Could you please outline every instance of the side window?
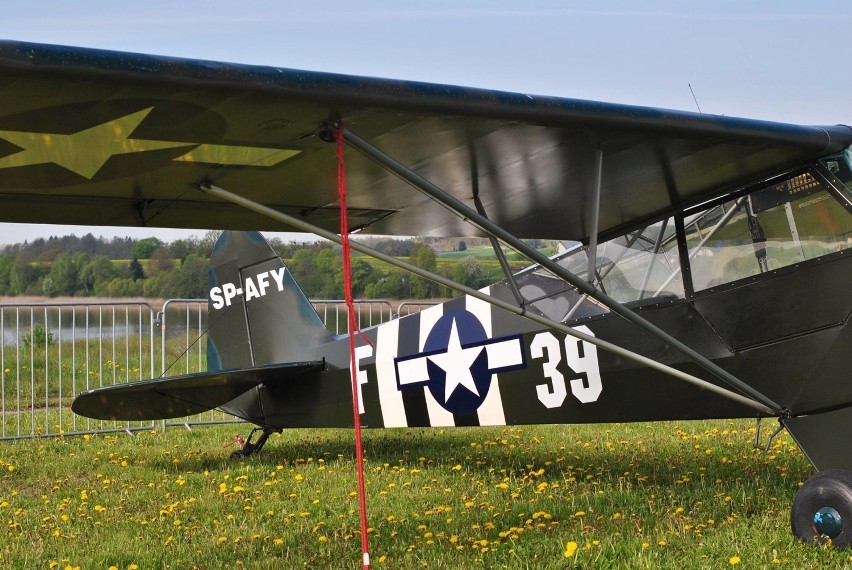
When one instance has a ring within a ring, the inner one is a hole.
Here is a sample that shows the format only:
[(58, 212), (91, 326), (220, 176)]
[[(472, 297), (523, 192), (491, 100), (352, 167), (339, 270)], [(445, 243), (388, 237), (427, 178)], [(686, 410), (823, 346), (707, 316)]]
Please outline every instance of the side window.
[(590, 282), (597, 288), (617, 301), (626, 303), (659, 297), (685, 297), (679, 261), (675, 224), (673, 219), (669, 217), (597, 245), (595, 275), (588, 276), (588, 256), (586, 248), (578, 248), (576, 252), (559, 262), (573, 273)]
[(685, 220), (685, 224), (693, 285), (697, 291), (767, 272), (852, 247), (852, 216), (819, 181), (809, 173), (803, 173), (760, 189), (750, 194), (692, 215)]
[[(632, 304), (651, 303), (685, 297), (679, 261), (676, 232), (674, 220), (670, 217), (605, 242), (598, 244), (594, 276), (588, 276), (589, 260), (587, 249), (578, 242), (562, 243), (563, 253), (557, 256), (558, 263), (579, 277), (593, 283), (596, 288), (621, 303)], [(523, 272), (515, 277), (521, 293), (540, 313), (557, 322), (564, 322), (606, 313), (608, 309), (599, 302), (584, 295), (543, 269)]]
[(622, 303), (629, 303), (657, 297), (684, 297), (684, 292), (679, 262), (675, 225), (673, 219), (665, 219), (638, 230), (600, 244), (597, 249), (596, 274), (593, 281), (597, 287), (616, 300)]

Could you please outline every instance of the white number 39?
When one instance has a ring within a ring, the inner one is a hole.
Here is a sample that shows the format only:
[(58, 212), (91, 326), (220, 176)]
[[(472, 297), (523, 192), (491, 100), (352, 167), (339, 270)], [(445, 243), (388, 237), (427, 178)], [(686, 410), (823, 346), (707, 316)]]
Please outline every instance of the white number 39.
[[(547, 358), (542, 364), (544, 376), (549, 379), (551, 383), (536, 385), (536, 391), (539, 399), (546, 408), (555, 408), (562, 405), (567, 395), (564, 375), (557, 368), (562, 358), (562, 349), (564, 344), (566, 362), (571, 371), (578, 376), (570, 381), (572, 394), (582, 403), (595, 402), (598, 398), (602, 389), (596, 346), (566, 334), (563, 344), (550, 332), (543, 332), (536, 335), (530, 345), (530, 354), (532, 359)], [(592, 336), (592, 331), (585, 326), (581, 326), (576, 329)], [(585, 375), (585, 384), (581, 375)]]

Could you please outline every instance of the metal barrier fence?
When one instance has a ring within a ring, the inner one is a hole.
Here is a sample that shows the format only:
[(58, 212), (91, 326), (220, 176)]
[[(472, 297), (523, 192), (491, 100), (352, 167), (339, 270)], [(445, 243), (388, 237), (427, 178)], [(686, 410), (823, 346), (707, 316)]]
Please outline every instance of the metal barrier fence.
[[(0, 440), (115, 431), (129, 432), (157, 428), (156, 422), (106, 422), (79, 417), (71, 412), (70, 405), (75, 395), (83, 390), (109, 385), (206, 370), (207, 299), (170, 299), (157, 311), (147, 302), (12, 304), (0, 304)], [(355, 300), (355, 308), (359, 326), (365, 328), (382, 323), (396, 316), (387, 300)], [(347, 333), (348, 323), (345, 302), (338, 300), (314, 300), (313, 304), (326, 325), (338, 334)], [(162, 428), (239, 421), (216, 410), (161, 423)], [(398, 312), (408, 314), (435, 303), (402, 303)]]
[(0, 431), (0, 439), (26, 438), (47, 435), (86, 433), (94, 431), (129, 431), (152, 428), (153, 422), (105, 422), (79, 417), (71, 412), (70, 404), (75, 394), (86, 389), (154, 377), (155, 349), (153, 323), (154, 311), (150, 304), (141, 302), (115, 303), (0, 304)]
[(419, 312), (434, 305), (439, 304), (438, 302), (430, 301), (404, 301), (398, 305), (396, 316), (396, 318)]

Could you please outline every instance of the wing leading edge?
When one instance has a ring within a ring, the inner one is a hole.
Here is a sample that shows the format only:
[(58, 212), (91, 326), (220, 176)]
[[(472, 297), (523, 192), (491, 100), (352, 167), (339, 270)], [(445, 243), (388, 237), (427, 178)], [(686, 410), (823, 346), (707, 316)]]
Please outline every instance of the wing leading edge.
[(76, 397), (72, 405), (72, 410), (82, 416), (103, 420), (125, 420), (132, 421), (176, 418), (195, 414), (221, 406), (260, 384), (277, 384), (298, 379), (305, 374), (320, 370), (323, 362), (295, 362), (242, 369), (224, 370), (184, 375), (161, 379), (109, 386), (85, 391)]
[[(334, 147), (315, 136), (322, 123), (342, 117), (348, 128), (470, 205), (473, 187), (490, 219), (516, 236), (583, 240), (588, 236), (594, 153), (601, 148), (604, 167), (599, 228), (604, 233), (713, 197), (741, 185), (852, 145), (852, 129), (844, 126), (810, 127), (641, 107), (439, 85), (5, 41), (0, 46), (0, 221), (264, 230), (292, 230), (284, 224), (221, 201), (197, 189), (206, 182), (331, 230), (339, 228)], [(379, 234), (463, 236), (478, 232), (441, 206), (431, 202), (351, 148), (346, 153), (347, 176), (350, 181), (350, 226)]]

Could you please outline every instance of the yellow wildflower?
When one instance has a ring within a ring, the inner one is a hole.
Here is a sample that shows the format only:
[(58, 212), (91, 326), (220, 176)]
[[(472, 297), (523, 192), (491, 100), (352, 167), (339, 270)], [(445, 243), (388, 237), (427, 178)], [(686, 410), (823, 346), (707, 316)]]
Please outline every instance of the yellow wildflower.
[(569, 541), (566, 545), (564, 553), (564, 558), (572, 558), (576, 552), (578, 548), (578, 544), (573, 541)]

